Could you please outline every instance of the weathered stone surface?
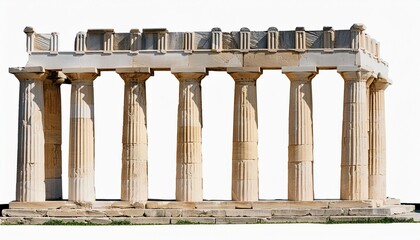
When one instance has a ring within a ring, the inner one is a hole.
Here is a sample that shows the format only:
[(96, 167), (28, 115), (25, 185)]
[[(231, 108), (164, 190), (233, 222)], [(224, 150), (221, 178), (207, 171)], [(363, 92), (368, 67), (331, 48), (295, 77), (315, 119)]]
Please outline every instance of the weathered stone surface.
[(182, 210), (182, 217), (222, 217), (226, 216), (226, 210), (215, 210), (197, 209), (185, 209), (187, 210)]
[(111, 224), (112, 222), (112, 220), (108, 218), (104, 217), (105, 218), (93, 218), (88, 220), (88, 222), (95, 224)]
[[(236, 207), (236, 202), (226, 201), (205, 201), (201, 202), (196, 202), (195, 205), (197, 209), (235, 209)], [(244, 203), (246, 204), (242, 204), (241, 206), (245, 205), (246, 208), (252, 208), (252, 204), (248, 203)]]
[(264, 223), (322, 223), (327, 221), (329, 217), (325, 216), (298, 216), (300, 217), (294, 216), (274, 216), (270, 218), (261, 219), (261, 222)]
[(226, 211), (226, 217), (268, 217), (272, 216), (272, 214), (271, 210), (260, 210), (248, 209), (238, 210), (240, 209), (230, 210), (229, 209), (224, 211)]
[(302, 216), (309, 215), (311, 211), (310, 209), (273, 209), (272, 211), (272, 215), (275, 216)]
[(135, 218), (131, 218), (125, 219), (131, 222), (133, 224), (170, 224), (171, 218), (169, 217), (133, 217)]
[(42, 217), (47, 215), (47, 210), (40, 210), (22, 209), (4, 209), (2, 212), (2, 216), (11, 217)]
[(216, 224), (254, 224), (258, 222), (258, 218), (256, 217), (223, 217), (221, 218), (216, 218)]
[(182, 222), (186, 223), (190, 222), (192, 223), (209, 224), (213, 224), (217, 221), (215, 221), (215, 218), (211, 217), (176, 217), (172, 217), (170, 221), (171, 224), (177, 224), (178, 222)]
[(377, 202), (368, 200), (362, 201), (351, 201), (342, 200), (338, 201), (333, 201), (329, 202), (328, 207), (329, 208), (363, 208), (376, 207), (376, 203)]
[(195, 207), (195, 203), (193, 202), (174, 202), (176, 201), (170, 202), (163, 201), (161, 202), (155, 201), (153, 202), (147, 202), (145, 206), (146, 209), (194, 209)]
[(24, 224), (25, 221), (23, 217), (8, 217), (3, 219), (3, 223), (1, 224), (13, 224), (11, 225), (20, 224)]
[(253, 202), (252, 205), (254, 209), (265, 209), (284, 208), (298, 209), (321, 208), (328, 208), (329, 204), (329, 201), (324, 201), (320, 200), (322, 201), (265, 201)]
[(348, 214), (348, 211), (340, 208), (332, 208), (330, 209), (311, 209), (309, 212), (311, 216), (337, 216), (344, 215)]

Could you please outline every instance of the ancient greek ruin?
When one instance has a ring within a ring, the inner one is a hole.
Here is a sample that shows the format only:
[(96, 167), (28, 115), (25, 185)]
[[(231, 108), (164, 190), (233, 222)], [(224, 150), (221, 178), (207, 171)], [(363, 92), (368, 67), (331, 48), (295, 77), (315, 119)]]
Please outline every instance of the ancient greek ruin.
[[(388, 76), (388, 64), (380, 57), (380, 43), (368, 35), (364, 24), (353, 24), (350, 29), (338, 30), (328, 27), (314, 31), (299, 27), (286, 31), (271, 27), (262, 31), (253, 31), (244, 27), (238, 31), (224, 32), (218, 27), (206, 32), (171, 32), (164, 28), (154, 29), (133, 29), (125, 33), (118, 33), (111, 29), (93, 29), (77, 33), (73, 51), (60, 51), (58, 33), (37, 33), (30, 27), (25, 28), (28, 61), (24, 67), (12, 67), (8, 70), (20, 81), (16, 197), (3, 212), (4, 220), (11, 219), (31, 224), (57, 218), (73, 221), (83, 220), (99, 223), (109, 223), (116, 219), (124, 219), (136, 223), (153, 223), (168, 224), (187, 219), (193, 222), (213, 223), (302, 222), (321, 222), (356, 218), (401, 216), (414, 210), (414, 206), (400, 204), (398, 199), (388, 197), (386, 190), (386, 157), (385, 92), (391, 82)], [(266, 69), (279, 69), (290, 81), (288, 168), (288, 199), (278, 200), (259, 199), (257, 81)], [(210, 71), (223, 71), (235, 82), (232, 151), (231, 201), (203, 200), (202, 124), (201, 82)], [(179, 82), (176, 166), (176, 195), (173, 201), (151, 201), (148, 195), (148, 145), (146, 99), (146, 81), (152, 80), (155, 71), (170, 71)], [(320, 200), (314, 198), (314, 147), (312, 109), (312, 82), (321, 70), (337, 71), (337, 77), (344, 80), (344, 98), (336, 101), (343, 101), (340, 199)], [(125, 83), (124, 94), (122, 141), (121, 201), (96, 201), (95, 184), (94, 80), (100, 77), (102, 71), (115, 71)], [(71, 84), (71, 90), (69, 146), (62, 146), (62, 127), (60, 114), (69, 107), (61, 105), (61, 84)], [(62, 179), (67, 173), (62, 173), (62, 164), (68, 164), (68, 198), (63, 200)], [(62, 156), (61, 148), (69, 148), (69, 156)]]

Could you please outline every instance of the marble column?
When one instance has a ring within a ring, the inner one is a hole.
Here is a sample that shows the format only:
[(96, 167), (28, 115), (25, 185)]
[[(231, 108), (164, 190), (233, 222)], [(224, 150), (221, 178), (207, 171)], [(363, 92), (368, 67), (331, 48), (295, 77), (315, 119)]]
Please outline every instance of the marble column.
[(368, 131), (367, 127), (368, 115), (368, 100), (366, 92), (366, 84), (372, 73), (364, 69), (351, 69), (349, 70), (344, 67), (343, 69), (337, 69), (345, 81), (344, 88), (343, 118), (342, 137), (341, 181), (340, 196), (341, 200), (364, 200), (368, 199)]
[(385, 105), (384, 92), (390, 83), (388, 80), (379, 76), (370, 86), (369, 131), (369, 157), (368, 161), (369, 175), (369, 199), (377, 199), (382, 200), (386, 198), (386, 140), (385, 117)]
[(44, 120), (45, 142), (44, 149), (45, 147), (45, 176), (46, 198), (48, 200), (55, 200), (62, 199), (62, 156), (61, 152), (62, 136), (61, 111), (61, 96), (60, 85), (64, 82), (65, 76), (60, 72), (52, 72), (44, 82)]
[(91, 202), (95, 201), (94, 170), (94, 152), (95, 148), (94, 143), (94, 95), (93, 80), (99, 75), (96, 68), (81, 68), (77, 69), (63, 69), (63, 73), (71, 80), (70, 122), (69, 155), (69, 200), (77, 202)]
[(202, 108), (201, 81), (207, 74), (205, 70), (196, 71), (192, 69), (190, 70), (172, 70), (172, 72), (179, 81), (179, 99), (178, 112), (177, 135), (176, 188), (176, 200), (190, 202), (203, 200), (202, 156)]
[(133, 203), (148, 200), (148, 148), (146, 98), (146, 80), (152, 75), (149, 68), (123, 68), (115, 70), (125, 82), (124, 93), (124, 113), (123, 118), (122, 147), (122, 160), (121, 183), (121, 200)]
[(15, 75), (20, 81), (19, 98), (18, 133), (18, 141), (16, 193), (16, 201), (21, 202), (36, 202), (45, 201), (44, 162), (44, 132), (43, 113), (44, 109), (43, 88), (43, 82), (47, 75), (42, 67), (31, 67), (29, 68), (10, 68), (9, 72)]
[(312, 91), (311, 80), (316, 76), (317, 72), (316, 67), (296, 68), (283, 67), (282, 72), (290, 79), (289, 125), (289, 135), (288, 158), (288, 199), (294, 201), (312, 201), (314, 197), (313, 168), (313, 131), (312, 108)]
[(258, 201), (259, 197), (258, 174), (258, 127), (257, 104), (257, 100), (256, 81), (261, 74), (260, 68), (228, 68), (228, 72), (235, 81), (234, 107), (233, 134), (232, 165), (232, 200), (237, 201)]

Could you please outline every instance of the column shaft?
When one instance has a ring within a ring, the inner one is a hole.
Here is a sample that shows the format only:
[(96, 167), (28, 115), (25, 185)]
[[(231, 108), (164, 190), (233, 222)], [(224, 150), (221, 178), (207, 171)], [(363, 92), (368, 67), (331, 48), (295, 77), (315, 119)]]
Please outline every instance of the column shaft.
[(44, 109), (43, 88), (43, 81), (45, 77), (43, 73), (15, 73), (15, 76), (19, 79), (20, 83), (19, 101), (18, 144), (17, 169), (16, 194), (16, 201), (21, 202), (34, 202), (45, 201), (44, 162), (44, 134), (43, 113)]
[(177, 139), (176, 186), (176, 201), (202, 201), (203, 197), (202, 159), (202, 111), (201, 80), (205, 77), (206, 73), (173, 73), (179, 79), (179, 94), (178, 117)]
[(50, 79), (44, 80), (44, 98), (45, 112), (44, 116), (45, 136), (45, 174), (46, 196), (46, 200), (51, 200), (62, 199), (62, 161), (61, 146), (62, 142), (61, 109), (61, 97), (60, 84)]
[(286, 72), (286, 74), (291, 81), (290, 89), (289, 122), (288, 172), (288, 199), (295, 201), (312, 201), (314, 198), (313, 173), (313, 132), (312, 109), (312, 91), (311, 80), (316, 74), (316, 72)]
[(370, 131), (369, 144), (369, 158), (368, 162), (369, 170), (369, 199), (386, 199), (386, 140), (385, 117), (385, 107), (384, 92), (389, 83), (385, 81), (380, 81), (383, 79), (379, 79), (370, 85), (370, 116), (369, 127)]
[(354, 72), (340, 72), (345, 81), (344, 94), (343, 117), (342, 149), (341, 170), (341, 189), (340, 198), (344, 200), (363, 200), (368, 199), (368, 131), (367, 127), (368, 118), (366, 86), (366, 82), (372, 73), (364, 71), (356, 71)]
[(94, 95), (93, 80), (97, 77), (97, 73), (70, 73), (66, 74), (72, 81), (71, 91), (70, 114), (70, 128), (69, 151), (69, 200), (77, 202), (95, 202), (94, 169)]
[(149, 77), (151, 73), (125, 73), (119, 72), (120, 76), (124, 79), (125, 83), (124, 96), (124, 108), (123, 127), (122, 142), (123, 146), (122, 159), (121, 186), (121, 200), (132, 202), (147, 201), (148, 197), (148, 150), (147, 127), (146, 94), (146, 89), (145, 82)]
[(256, 81), (261, 74), (260, 72), (229, 72), (235, 81), (234, 105), (233, 136), (232, 163), (232, 200), (237, 201), (258, 201), (259, 197), (258, 174), (258, 127), (257, 104), (257, 100)]

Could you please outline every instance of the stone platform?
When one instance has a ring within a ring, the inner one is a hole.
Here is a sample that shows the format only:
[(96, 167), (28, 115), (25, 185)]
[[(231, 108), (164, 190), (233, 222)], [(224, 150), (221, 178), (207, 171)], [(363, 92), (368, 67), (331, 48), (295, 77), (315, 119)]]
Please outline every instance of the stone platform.
[(81, 222), (99, 224), (110, 224), (114, 221), (122, 221), (134, 224), (166, 224), (189, 223), (220, 224), (279, 223), (301, 223), (305, 222), (316, 223), (376, 220), (387, 218), (410, 219), (420, 220), (414, 211), (415, 207), (411, 205), (401, 205), (398, 199), (388, 199), (384, 201), (370, 200), (366, 201), (320, 200), (304, 202), (298, 202), (282, 200), (246, 202), (224, 201), (184, 202), (170, 201), (150, 201), (131, 204), (127, 202), (115, 201), (98, 201), (91, 203), (84, 203), (80, 204), (66, 201), (55, 201), (28, 203), (20, 202), (11, 202), (8, 209), (3, 209), (0, 223), (11, 224), (41, 224), (51, 220), (59, 220), (65, 222)]

